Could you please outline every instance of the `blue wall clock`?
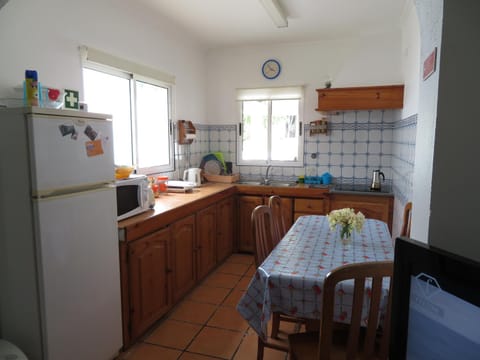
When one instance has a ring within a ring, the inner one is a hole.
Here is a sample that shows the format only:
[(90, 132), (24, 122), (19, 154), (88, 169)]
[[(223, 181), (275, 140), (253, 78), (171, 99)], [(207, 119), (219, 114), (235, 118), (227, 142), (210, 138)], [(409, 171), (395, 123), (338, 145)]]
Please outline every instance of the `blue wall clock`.
[(276, 78), (280, 75), (281, 69), (281, 67), (280, 62), (274, 59), (268, 59), (263, 63), (262, 68), (262, 73), (264, 77), (271, 80)]

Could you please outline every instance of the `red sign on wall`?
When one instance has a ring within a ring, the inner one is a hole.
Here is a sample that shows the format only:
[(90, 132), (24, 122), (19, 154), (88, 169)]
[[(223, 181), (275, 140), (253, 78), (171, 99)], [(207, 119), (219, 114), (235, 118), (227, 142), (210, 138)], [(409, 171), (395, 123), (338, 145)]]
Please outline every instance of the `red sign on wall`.
[(429, 76), (435, 72), (436, 66), (436, 58), (437, 48), (435, 47), (431, 54), (425, 59), (423, 66), (423, 80), (426, 80)]

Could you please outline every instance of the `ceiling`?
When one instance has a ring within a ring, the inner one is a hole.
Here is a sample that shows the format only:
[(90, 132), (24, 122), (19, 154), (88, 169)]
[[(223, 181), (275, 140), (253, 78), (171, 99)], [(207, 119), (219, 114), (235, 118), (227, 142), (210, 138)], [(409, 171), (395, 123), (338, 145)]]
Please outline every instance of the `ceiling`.
[(382, 31), (399, 26), (404, 6), (406, 0), (277, 0), (288, 20), (288, 28), (277, 28), (259, 0), (140, 0), (152, 11), (157, 11), (191, 34), (209, 48), (288, 42), (302, 42), (353, 36), (362, 33), (368, 33)]

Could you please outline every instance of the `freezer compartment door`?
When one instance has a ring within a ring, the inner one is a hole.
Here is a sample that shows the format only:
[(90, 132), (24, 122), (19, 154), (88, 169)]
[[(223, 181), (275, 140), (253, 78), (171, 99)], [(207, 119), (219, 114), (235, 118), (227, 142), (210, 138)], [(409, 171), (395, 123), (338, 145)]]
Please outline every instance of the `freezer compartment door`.
[(39, 254), (39, 268), (43, 327), (46, 352), (45, 359), (54, 360), (102, 360), (112, 358), (122, 347), (121, 303), (120, 290), (118, 235), (116, 217), (115, 188), (110, 187), (92, 191), (38, 200), (33, 200), (36, 218), (37, 246)]
[(30, 150), (32, 173), (32, 196), (41, 196), (54, 194), (57, 190), (81, 187), (86, 187), (97, 184), (102, 184), (114, 181), (114, 162), (113, 151), (112, 122), (106, 119), (62, 116), (53, 116), (33, 114), (29, 114), (27, 118), (29, 131)]

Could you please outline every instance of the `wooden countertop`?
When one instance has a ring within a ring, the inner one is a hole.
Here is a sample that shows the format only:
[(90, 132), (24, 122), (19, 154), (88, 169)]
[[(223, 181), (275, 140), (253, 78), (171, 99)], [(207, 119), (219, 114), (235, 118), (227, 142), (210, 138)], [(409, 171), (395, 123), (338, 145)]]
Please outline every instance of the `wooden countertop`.
[[(237, 190), (234, 184), (208, 183), (198, 188), (194, 188), (191, 193), (168, 193), (160, 195), (156, 200), (154, 209), (118, 222), (118, 228), (128, 233), (128, 239), (138, 238), (153, 229), (159, 229), (172, 223), (176, 220), (194, 213), (199, 210), (211, 205), (228, 196), (236, 194)], [(126, 234), (121, 232), (120, 235), (120, 240), (124, 240)], [(141, 224), (142, 231), (138, 230)]]
[[(268, 196), (274, 194), (281, 196), (301, 198), (323, 198), (330, 193), (333, 194), (329, 186), (319, 187), (311, 187), (305, 184), (298, 184), (295, 186), (283, 186), (279, 187), (259, 185), (259, 186), (236, 183), (229, 184), (209, 182), (198, 188), (194, 188), (193, 192), (189, 193), (166, 193), (157, 198), (153, 209), (127, 219), (118, 222), (119, 233), (119, 237), (121, 241), (128, 237), (129, 241), (135, 239), (148, 233), (165, 227), (179, 219), (193, 214), (198, 211), (214, 204), (226, 197), (237, 194), (259, 196)], [(363, 193), (356, 193), (357, 196)], [(387, 196), (394, 196), (385, 194)]]

